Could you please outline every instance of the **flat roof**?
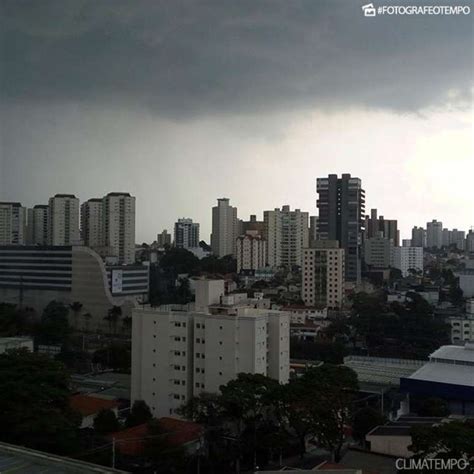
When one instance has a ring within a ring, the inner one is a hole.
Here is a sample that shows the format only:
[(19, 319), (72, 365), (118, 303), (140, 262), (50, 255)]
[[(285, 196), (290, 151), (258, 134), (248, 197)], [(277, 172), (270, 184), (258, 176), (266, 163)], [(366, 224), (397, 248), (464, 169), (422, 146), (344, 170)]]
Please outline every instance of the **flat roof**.
[(372, 436), (409, 436), (411, 431), (412, 426), (397, 426), (383, 425), (375, 428), (366, 435), (367, 437)]
[(474, 387), (474, 367), (467, 365), (458, 365), (438, 363), (433, 363), (431, 362), (426, 364), (407, 378), (410, 379), (434, 382), (471, 387)]
[(430, 358), (448, 359), (448, 360), (474, 362), (474, 345), (459, 346), (453, 345), (445, 345), (447, 346), (442, 346), (431, 354)]
[(0, 472), (4, 473), (27, 474), (61, 474), (76, 473), (78, 474), (123, 473), (123, 471), (93, 464), (69, 458), (58, 456), (43, 452), (1, 442), (0, 445)]

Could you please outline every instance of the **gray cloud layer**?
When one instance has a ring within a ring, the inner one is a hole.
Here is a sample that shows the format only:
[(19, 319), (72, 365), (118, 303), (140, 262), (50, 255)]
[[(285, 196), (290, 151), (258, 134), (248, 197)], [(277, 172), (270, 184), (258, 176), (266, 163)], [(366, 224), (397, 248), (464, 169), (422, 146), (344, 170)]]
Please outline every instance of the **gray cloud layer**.
[(118, 103), (133, 107), (147, 108), (154, 113), (175, 118), (207, 114), (253, 112), (310, 106), (346, 108), (362, 106), (411, 111), (444, 102), (449, 90), (457, 90), (459, 98), (467, 97), (472, 83), (473, 61), (473, 29), (472, 15), (464, 17), (388, 17), (364, 18), (360, 8), (363, 2), (344, 0), (210, 0), (197, 1), (167, 0), (48, 0), (0, 0), (1, 8), (2, 51), (1, 92), (5, 99), (25, 101), (60, 101), (71, 100)]

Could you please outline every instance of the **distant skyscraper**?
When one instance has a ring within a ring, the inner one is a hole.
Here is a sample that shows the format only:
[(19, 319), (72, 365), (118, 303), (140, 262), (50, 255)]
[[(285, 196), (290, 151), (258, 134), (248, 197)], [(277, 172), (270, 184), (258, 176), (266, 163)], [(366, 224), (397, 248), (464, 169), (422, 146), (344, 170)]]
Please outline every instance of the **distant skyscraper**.
[(157, 234), (157, 247), (159, 248), (163, 248), (166, 246), (170, 246), (172, 242), (172, 237), (170, 233), (168, 233), (167, 229), (165, 229), (159, 234)]
[(309, 214), (298, 209), (291, 211), (290, 206), (284, 205), (281, 210), (277, 208), (272, 211), (264, 211), (265, 234), (265, 238), (267, 242), (267, 255), (268, 264), (273, 267), (283, 266), (290, 268), (295, 265), (302, 266), (303, 249), (308, 247), (309, 230), (308, 225)]
[(80, 243), (79, 220), (79, 199), (70, 194), (57, 194), (49, 199), (48, 235), (49, 245), (58, 246), (77, 245)]
[(242, 270), (258, 270), (265, 267), (267, 261), (266, 242), (257, 230), (250, 230), (244, 235), (238, 237), (236, 243), (237, 271), (238, 273)]
[(29, 244), (38, 245), (48, 245), (48, 223), (49, 209), (48, 205), (35, 205), (32, 209), (28, 209), (28, 238)]
[(391, 239), (394, 246), (399, 246), (399, 237), (398, 224), (397, 220), (392, 220), (384, 219), (384, 216), (377, 217), (377, 209), (371, 209), (371, 215), (365, 217), (365, 234), (366, 238), (377, 238), (381, 236), (386, 239)]
[(118, 258), (120, 263), (125, 264), (131, 264), (135, 262), (135, 198), (128, 193), (113, 192), (106, 195), (103, 199), (104, 227), (105, 246), (109, 247)]
[(315, 247), (311, 248), (304, 248), (303, 253), (302, 276), (302, 298), (306, 306), (326, 307), (332, 309), (337, 309), (342, 307), (344, 292), (344, 249), (340, 249), (337, 241), (325, 240), (320, 240), (315, 243)]
[(228, 255), (235, 255), (235, 245), (239, 230), (239, 225), (237, 217), (237, 208), (229, 205), (229, 198), (219, 198), (217, 206), (212, 207), (212, 222), (211, 247), (215, 256), (222, 257)]
[(265, 225), (264, 221), (258, 221), (256, 215), (250, 215), (250, 217), (249, 221), (241, 221), (241, 235), (245, 235), (248, 231), (256, 231), (259, 235), (263, 236), (264, 234)]
[(466, 237), (465, 231), (461, 231), (456, 229), (451, 230), (451, 239), (450, 244), (454, 244), (457, 249), (460, 250), (464, 250), (465, 248), (465, 235)]
[(412, 228), (412, 232), (411, 245), (414, 247), (420, 247), (425, 248), (426, 246), (426, 230), (422, 228), (416, 226)]
[(309, 246), (311, 247), (316, 242), (317, 238), (317, 229), (318, 217), (316, 216), (310, 216), (309, 219)]
[(443, 227), (442, 222), (438, 222), (436, 219), (431, 222), (427, 222), (427, 236), (426, 240), (427, 240), (426, 246), (429, 248), (441, 248), (443, 244)]
[(364, 244), (364, 260), (366, 265), (370, 268), (377, 268), (381, 269), (390, 267), (391, 257), (393, 249), (393, 240), (385, 238), (380, 231), (378, 236), (365, 239)]
[(0, 245), (24, 245), (26, 238), (26, 210), (19, 202), (0, 202)]
[(465, 245), (465, 250), (468, 252), (474, 252), (474, 229), (472, 228), (471, 228), (466, 236)]
[(182, 248), (186, 249), (191, 248), (195, 248), (199, 247), (199, 223), (193, 223), (193, 220), (189, 218), (181, 218), (175, 223), (174, 230), (174, 246), (177, 248)]
[(399, 247), (393, 249), (392, 256), (392, 266), (397, 269), (401, 270), (403, 277), (407, 277), (409, 274), (409, 270), (415, 270), (423, 272), (423, 247)]
[(85, 202), (81, 206), (81, 237), (84, 245), (94, 248), (105, 246), (104, 227), (103, 198), (92, 198)]
[(317, 189), (318, 195), (317, 206), (319, 211), (318, 222), (318, 239), (325, 240), (337, 240), (345, 251), (345, 269), (347, 281), (359, 282), (361, 277), (361, 256), (362, 234), (364, 227), (363, 217), (365, 213), (365, 192), (362, 188), (361, 180), (344, 173), (339, 179), (337, 175), (330, 175), (326, 178), (317, 178)]

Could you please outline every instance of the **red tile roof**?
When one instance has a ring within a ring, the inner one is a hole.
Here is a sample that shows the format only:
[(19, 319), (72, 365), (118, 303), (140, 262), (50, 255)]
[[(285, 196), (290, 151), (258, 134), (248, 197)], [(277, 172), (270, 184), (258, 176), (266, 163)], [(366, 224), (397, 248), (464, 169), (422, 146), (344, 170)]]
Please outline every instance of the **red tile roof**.
[(70, 407), (75, 411), (80, 413), (84, 417), (92, 415), (97, 413), (102, 410), (118, 408), (119, 404), (117, 401), (109, 400), (82, 394), (74, 395), (70, 398)]
[[(202, 426), (193, 422), (165, 417), (158, 420), (163, 430), (169, 433), (167, 439), (169, 443), (175, 446), (182, 446), (197, 440), (202, 436), (203, 432)], [(145, 440), (149, 433), (147, 422), (109, 435), (109, 439), (115, 438), (117, 448), (123, 455), (135, 456), (143, 454), (145, 446)]]

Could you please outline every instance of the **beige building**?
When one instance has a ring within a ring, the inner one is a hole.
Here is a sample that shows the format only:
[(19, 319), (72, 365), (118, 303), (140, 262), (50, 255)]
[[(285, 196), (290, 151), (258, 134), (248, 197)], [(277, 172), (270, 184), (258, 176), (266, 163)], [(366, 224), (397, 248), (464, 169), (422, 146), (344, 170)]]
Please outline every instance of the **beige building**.
[(235, 255), (235, 245), (236, 239), (239, 234), (239, 222), (237, 218), (237, 208), (229, 205), (229, 198), (219, 198), (217, 206), (212, 207), (212, 222), (211, 247), (215, 256), (222, 257), (228, 255)]
[(49, 244), (55, 246), (77, 245), (80, 243), (79, 220), (79, 199), (70, 194), (57, 194), (49, 199), (48, 234)]
[(25, 244), (26, 236), (26, 210), (19, 202), (0, 202), (0, 245), (21, 245)]
[(344, 297), (345, 267), (345, 260), (344, 249), (340, 249), (337, 241), (326, 240), (324, 241), (316, 241), (314, 248), (305, 248), (303, 252), (302, 279), (302, 298), (306, 306), (326, 307), (332, 309), (337, 309), (342, 307)]
[(135, 198), (128, 193), (113, 192), (106, 195), (102, 200), (103, 210), (103, 223), (104, 241), (105, 247), (112, 249), (113, 254), (118, 257), (119, 263), (126, 264), (131, 264), (135, 262)]
[(290, 206), (284, 205), (281, 210), (277, 208), (272, 211), (264, 211), (265, 234), (265, 238), (267, 242), (267, 263), (273, 267), (284, 266), (290, 268), (295, 265), (300, 267), (302, 263), (303, 249), (309, 246), (309, 233), (308, 224), (309, 214), (298, 209), (291, 211)]
[(104, 246), (105, 239), (104, 236), (104, 222), (103, 203), (103, 199), (97, 198), (92, 198), (85, 202), (81, 206), (81, 236), (83, 244), (92, 248), (100, 248)]
[(258, 234), (258, 231), (247, 231), (246, 235), (239, 236), (236, 241), (237, 272), (244, 270), (257, 270), (265, 267), (267, 261), (266, 242), (261, 235)]
[[(289, 315), (285, 312), (269, 310), (269, 301), (262, 299), (250, 299), (245, 295), (224, 295), (224, 282), (220, 280), (210, 280), (211, 288), (206, 288), (207, 280), (202, 280), (200, 285), (196, 286), (196, 299), (202, 306), (207, 294), (208, 298), (206, 310), (198, 312), (190, 304), (186, 307), (168, 306), (157, 308), (138, 308), (133, 310), (132, 343), (132, 400), (145, 400), (150, 407), (155, 417), (168, 416), (177, 416), (177, 409), (191, 398), (202, 392), (218, 392), (220, 386), (236, 378), (239, 373), (257, 373), (269, 376), (285, 384), (289, 379)], [(220, 287), (220, 301), (213, 304)]]

